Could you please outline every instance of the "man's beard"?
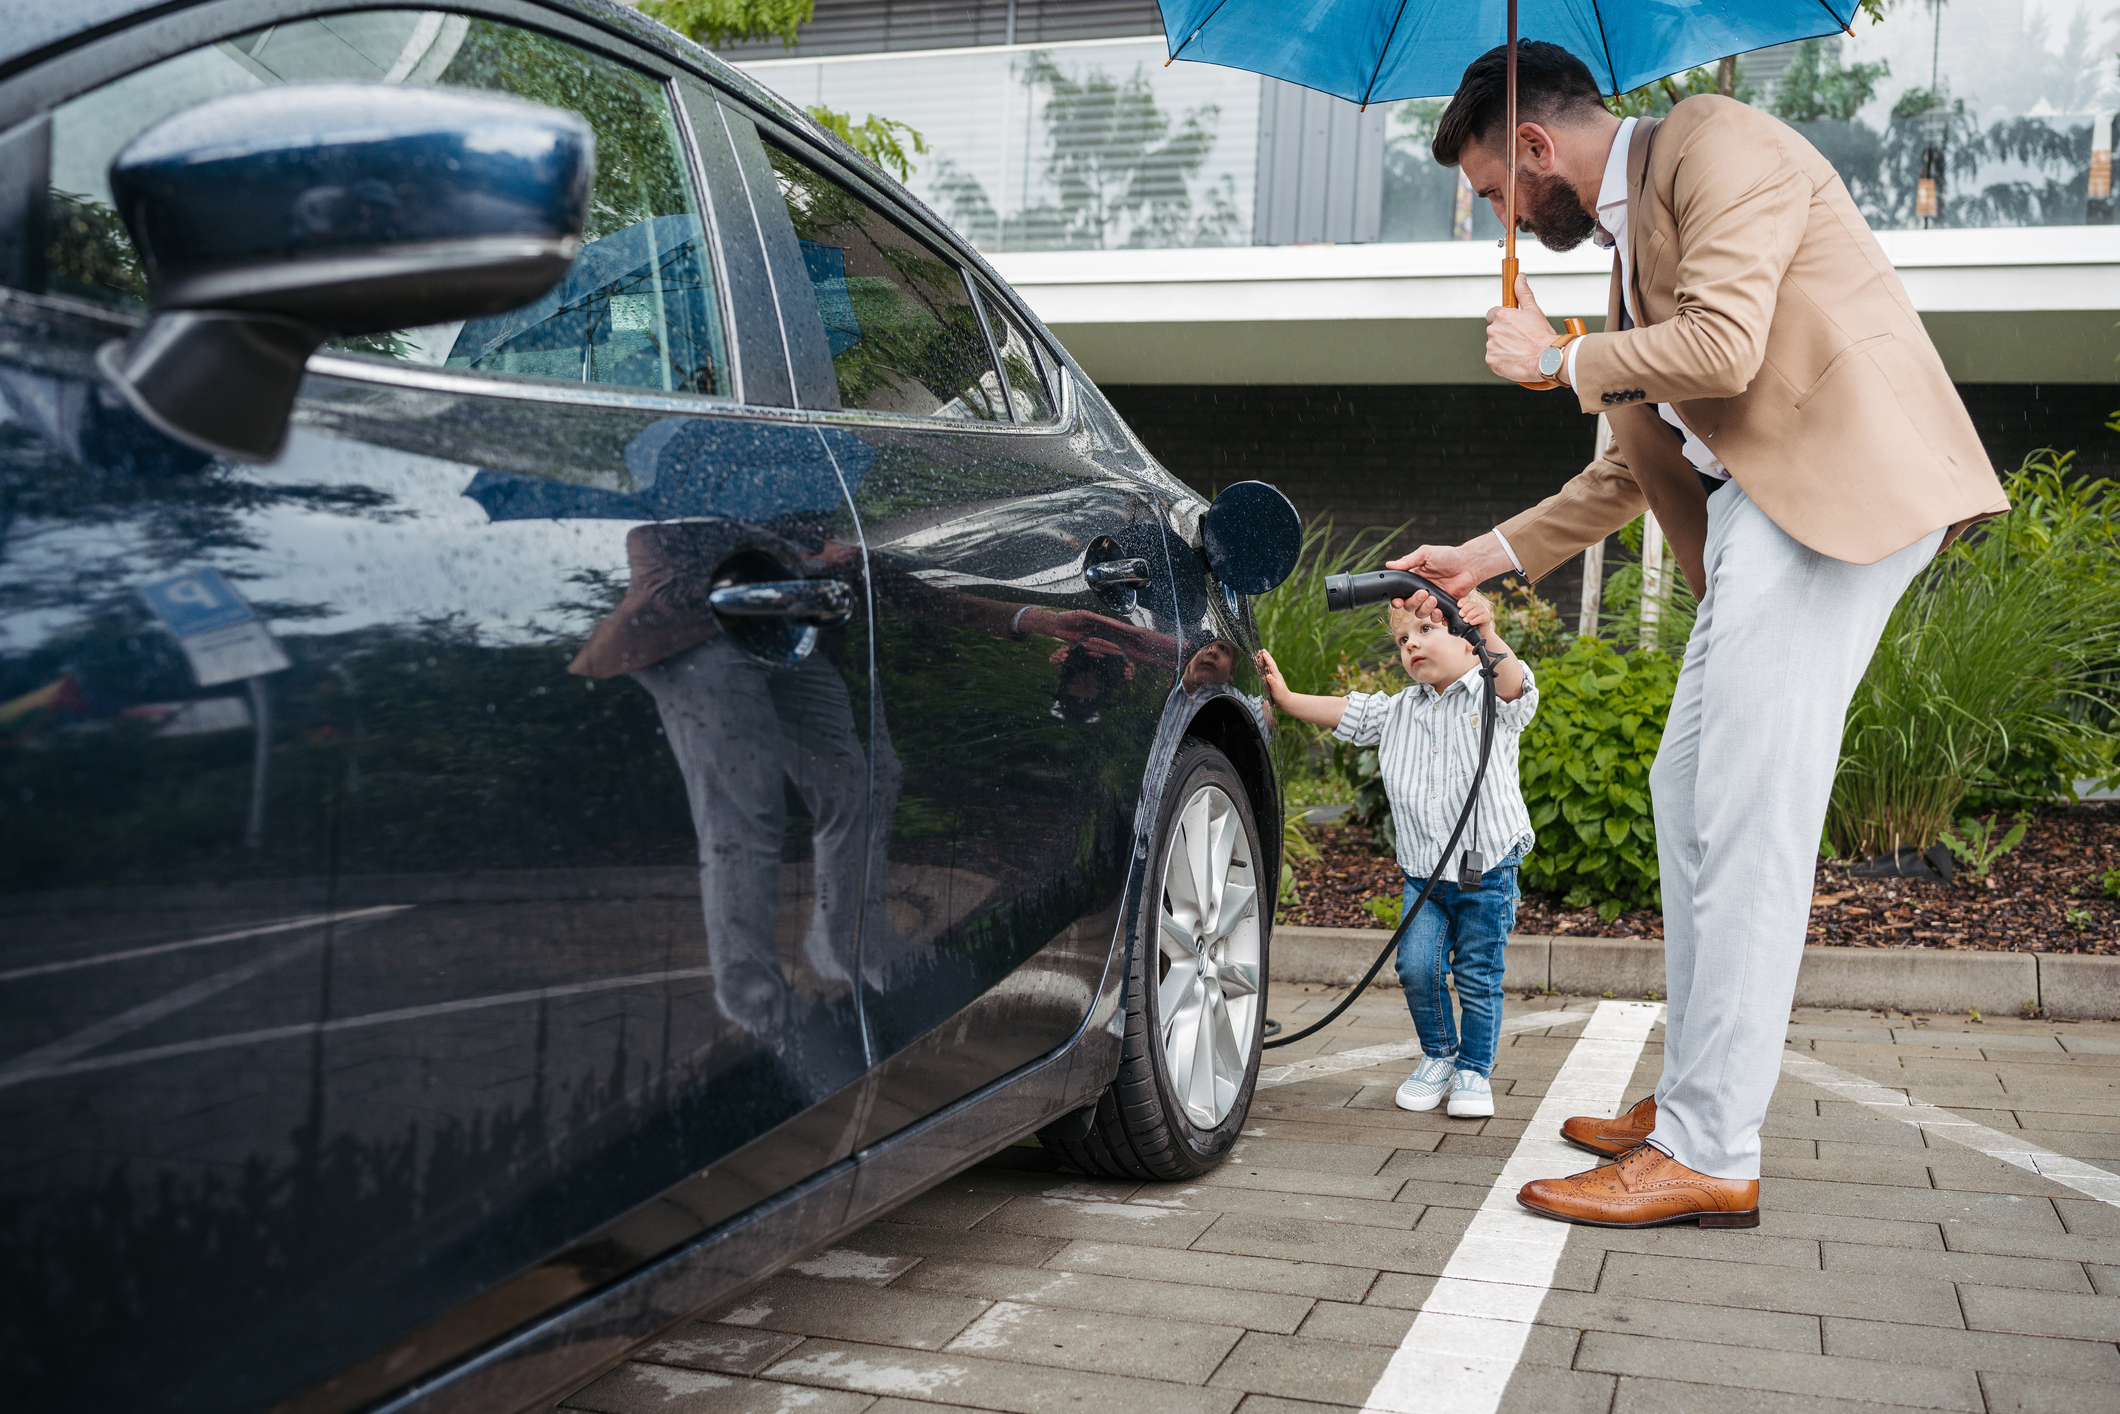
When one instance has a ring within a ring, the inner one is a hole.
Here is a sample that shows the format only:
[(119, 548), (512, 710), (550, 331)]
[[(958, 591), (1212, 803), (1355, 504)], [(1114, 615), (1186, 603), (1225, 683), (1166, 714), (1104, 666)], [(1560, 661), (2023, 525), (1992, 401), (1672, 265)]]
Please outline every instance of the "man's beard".
[(1573, 187), (1557, 176), (1520, 167), (1517, 176), (1517, 199), (1519, 228), (1535, 236), (1549, 251), (1562, 252), (1573, 250), (1592, 235), (1596, 227), (1596, 218), (1584, 210)]

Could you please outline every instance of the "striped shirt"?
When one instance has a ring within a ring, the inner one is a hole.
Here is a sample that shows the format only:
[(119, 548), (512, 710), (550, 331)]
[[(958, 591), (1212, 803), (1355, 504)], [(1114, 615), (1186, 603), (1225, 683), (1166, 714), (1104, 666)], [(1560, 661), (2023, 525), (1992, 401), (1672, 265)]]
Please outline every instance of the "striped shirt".
[[(1398, 865), (1407, 873), (1423, 879), (1434, 870), (1477, 768), (1483, 688), (1477, 667), (1439, 691), (1417, 682), (1395, 694), (1350, 693), (1335, 737), (1354, 746), (1377, 746), (1382, 777), (1395, 826)], [(1478, 841), (1470, 821), (1457, 849), (1478, 848), (1490, 870), (1514, 850), (1530, 850), (1535, 836), (1518, 781), (1518, 752), (1521, 735), (1535, 715), (1539, 693), (1526, 664), (1523, 693), (1514, 701), (1498, 700), (1493, 748), (1477, 811)], [(1459, 860), (1452, 859), (1448, 873), (1453, 877)]]

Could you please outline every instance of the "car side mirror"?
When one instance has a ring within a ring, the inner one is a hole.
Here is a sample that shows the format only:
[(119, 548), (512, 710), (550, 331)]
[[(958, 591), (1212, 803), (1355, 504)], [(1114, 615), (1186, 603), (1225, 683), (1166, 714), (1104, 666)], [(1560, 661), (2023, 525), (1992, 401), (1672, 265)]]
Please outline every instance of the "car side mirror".
[(1292, 573), (1301, 554), (1303, 535), (1301, 520), (1291, 502), (1276, 488), (1264, 482), (1246, 481), (1229, 486), (1218, 495), (1203, 519), (1204, 550), (1210, 568), (1220, 582), (1238, 594), (1253, 595), (1265, 593), (1279, 586)]
[(100, 350), (99, 368), (147, 421), (186, 444), (251, 462), (278, 456), (307, 359), (327, 339), (495, 315), (534, 301), (564, 277), (579, 249), (594, 170), (594, 133), (572, 113), (498, 96), (372, 83), (290, 85), (214, 99), (155, 124), (119, 153), (109, 169), (113, 200), (136, 244), (149, 285), (151, 317), (133, 337)]

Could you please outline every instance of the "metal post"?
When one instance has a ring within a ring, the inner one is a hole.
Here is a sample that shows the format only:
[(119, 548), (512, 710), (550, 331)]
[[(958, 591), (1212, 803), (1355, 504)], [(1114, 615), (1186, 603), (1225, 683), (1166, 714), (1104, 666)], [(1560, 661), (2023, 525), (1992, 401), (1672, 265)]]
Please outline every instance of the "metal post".
[(1640, 606), (1640, 642), (1643, 647), (1654, 647), (1658, 641), (1658, 632), (1664, 600), (1664, 540), (1654, 512), (1644, 512), (1641, 556), (1642, 578)]
[(2100, 112), (2093, 116), (2091, 163), (2087, 180), (2086, 224), (2112, 225), (2113, 210), (2112, 193), (2112, 139), (2115, 127), (2120, 125), (2112, 112)]
[(254, 735), (253, 789), (245, 836), (246, 847), (254, 851), (262, 847), (272, 728), (270, 702), (264, 676), (252, 676), (247, 682), (253, 718)]
[(1579, 613), (1578, 636), (1593, 636), (1597, 633), (1600, 619), (1604, 550), (1604, 543), (1601, 539), (1583, 551), (1582, 582)]

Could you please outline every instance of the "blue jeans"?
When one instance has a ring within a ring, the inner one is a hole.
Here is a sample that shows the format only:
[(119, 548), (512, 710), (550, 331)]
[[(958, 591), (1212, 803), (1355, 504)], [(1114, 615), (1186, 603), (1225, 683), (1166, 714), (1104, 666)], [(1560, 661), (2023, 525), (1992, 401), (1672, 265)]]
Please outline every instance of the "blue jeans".
[[(1443, 879), (1400, 940), (1396, 967), (1425, 1056), (1457, 1058), (1456, 1066), (1488, 1077), (1494, 1064), (1503, 1009), (1504, 946), (1518, 906), (1518, 856), (1513, 854), (1481, 876), (1481, 889), (1467, 892), (1451, 879)], [(1401, 907), (1410, 907), (1426, 881), (1407, 876)], [(1453, 977), (1462, 1019), (1462, 1037), (1445, 980)]]

